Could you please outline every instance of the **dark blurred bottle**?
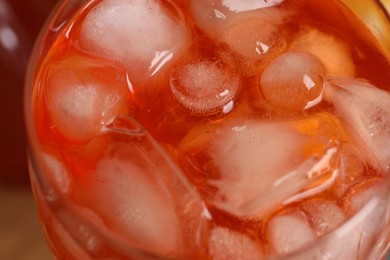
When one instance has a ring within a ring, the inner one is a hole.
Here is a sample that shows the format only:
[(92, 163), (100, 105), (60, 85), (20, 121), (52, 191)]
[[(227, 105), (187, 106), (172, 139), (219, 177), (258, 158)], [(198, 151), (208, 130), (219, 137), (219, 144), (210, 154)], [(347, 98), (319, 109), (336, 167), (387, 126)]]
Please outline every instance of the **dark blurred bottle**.
[(0, 182), (9, 182), (21, 184), (29, 184), (28, 177), (26, 153), (26, 141), (24, 132), (23, 113), (23, 89), (24, 75), (33, 43), (38, 34), (41, 27), (57, 1), (58, 0), (0, 0), (0, 123)]

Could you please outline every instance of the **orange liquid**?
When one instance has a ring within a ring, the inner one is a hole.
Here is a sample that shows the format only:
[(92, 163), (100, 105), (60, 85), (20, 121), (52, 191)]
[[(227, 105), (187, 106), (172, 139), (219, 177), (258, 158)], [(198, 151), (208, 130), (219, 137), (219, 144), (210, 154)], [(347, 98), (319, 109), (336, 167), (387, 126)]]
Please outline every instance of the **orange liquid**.
[[(264, 98), (259, 87), (259, 79), (261, 72), (253, 76), (247, 76), (239, 69), (242, 64), (234, 55), (226, 54), (224, 47), (212, 39), (196, 26), (196, 22), (189, 10), (189, 5), (181, 1), (173, 4), (182, 14), (191, 34), (187, 59), (192, 60), (191, 55), (212, 60), (219, 59), (228, 64), (223, 70), (228, 73), (238, 73), (240, 78), (239, 93), (234, 96), (234, 106), (227, 114), (220, 110), (203, 113), (195, 113), (184, 106), (172, 95), (170, 88), (171, 67), (162, 70), (155, 76), (141, 83), (132, 83), (135, 92), (128, 93), (127, 70), (120, 62), (112, 61), (83, 49), (79, 41), (81, 25), (86, 16), (100, 1), (94, 2), (75, 15), (62, 30), (61, 36), (55, 41), (41, 65), (35, 87), (33, 100), (35, 123), (42, 150), (57, 157), (70, 173), (72, 180), (69, 189), (73, 191), (66, 195), (70, 201), (88, 208), (93, 207), (93, 201), (83, 195), (89, 190), (88, 175), (101, 159), (104, 150), (116, 136), (94, 136), (90, 139), (72, 139), (60, 129), (59, 123), (53, 120), (49, 87), (55, 74), (65, 66), (81, 66), (79, 77), (88, 82), (90, 72), (105, 84), (115, 86), (113, 91), (122, 96), (121, 104), (114, 112), (118, 115), (128, 114), (141, 124), (150, 134), (170, 155), (205, 201), (212, 216), (209, 226), (222, 226), (246, 235), (261, 247), (265, 255), (275, 255), (274, 249), (266, 229), (267, 223), (272, 217), (296, 210), (303, 201), (299, 198), (286, 206), (280, 206), (259, 217), (242, 218), (219, 208), (211, 202), (218, 192), (218, 188), (209, 182), (223, 177), (221, 170), (208, 151), (212, 148), (215, 137), (225, 124), (253, 119), (280, 121), (287, 120), (296, 131), (311, 138), (309, 143), (302, 147), (297, 147), (297, 152), (306, 158), (324, 153), (325, 143), (353, 142), (338, 117), (333, 106), (324, 102), (307, 110), (289, 113), (281, 109), (270, 106)], [(291, 45), (295, 35), (302, 26), (312, 26), (345, 41), (351, 48), (352, 59), (355, 65), (355, 78), (364, 78), (379, 88), (389, 91), (390, 81), (390, 66), (382, 54), (378, 44), (361, 22), (337, 1), (303, 1), (302, 6), (292, 20), (282, 25), (280, 31), (285, 37), (287, 46)], [(349, 199), (345, 197), (349, 190), (357, 189), (355, 184), (362, 186), (366, 179), (368, 184), (381, 180), (381, 174), (373, 167), (361, 162), (359, 158), (347, 156), (343, 159), (353, 174), (343, 179), (338, 179), (325, 189), (303, 200), (312, 201), (326, 199), (335, 203), (348, 213)], [(53, 241), (53, 246), (59, 250), (58, 255), (66, 254), (51, 231), (50, 220), (48, 221), (48, 235)], [(330, 178), (330, 172), (309, 185), (306, 190), (320, 186)], [(352, 155), (355, 151), (347, 145), (343, 153)], [(76, 65), (80, 57), (93, 67), (86, 65)], [(210, 257), (207, 252), (200, 252), (201, 257)], [(98, 253), (103, 255), (107, 253), (103, 249)], [(167, 11), (174, 7), (166, 4)], [(289, 8), (290, 1), (286, 1), (285, 5)], [(324, 137), (327, 142), (317, 141)], [(337, 163), (333, 162), (330, 167), (336, 167)], [(175, 12), (171, 11), (172, 16), (177, 16)], [(364, 34), (368, 38), (360, 38)], [(109, 219), (106, 224), (110, 228)]]

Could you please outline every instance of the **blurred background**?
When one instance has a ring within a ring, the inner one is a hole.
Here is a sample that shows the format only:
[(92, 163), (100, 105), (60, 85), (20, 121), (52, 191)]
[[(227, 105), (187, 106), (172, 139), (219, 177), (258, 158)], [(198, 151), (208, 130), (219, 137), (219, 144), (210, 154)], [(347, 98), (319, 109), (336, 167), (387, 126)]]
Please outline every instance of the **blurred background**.
[(0, 111), (3, 111), (0, 115), (1, 124), (0, 131), (0, 233), (0, 259), (11, 260), (46, 260), (53, 259), (45, 243), (39, 223), (32, 196), (28, 179), (23, 117), (23, 87), (24, 75), (31, 49), (39, 31), (50, 12), (58, 0), (0, 0)]
[[(23, 88), (24, 74), (32, 47), (42, 25), (58, 0), (0, 0), (0, 80), (1, 84), (0, 89), (0, 119), (2, 123), (0, 129), (0, 259), (23, 260), (48, 260), (53, 259), (45, 243), (39, 224), (30, 188), (27, 170), (27, 166), (23, 117)], [(390, 0), (382, 0), (383, 4), (390, 10)], [(390, 260), (390, 255), (386, 258)]]

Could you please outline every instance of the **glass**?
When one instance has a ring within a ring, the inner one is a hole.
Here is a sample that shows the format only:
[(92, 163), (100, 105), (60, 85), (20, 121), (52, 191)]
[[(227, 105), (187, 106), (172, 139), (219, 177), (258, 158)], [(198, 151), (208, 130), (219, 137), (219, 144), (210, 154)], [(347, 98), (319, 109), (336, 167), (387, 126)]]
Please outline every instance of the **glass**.
[[(103, 171), (98, 172), (98, 181), (89, 183), (89, 190), (85, 190), (86, 198), (90, 195), (98, 201), (92, 202), (87, 199), (78, 204), (73, 203), (65, 193), (80, 196), (70, 185), (66, 170), (50, 152), (56, 155), (61, 153), (62, 145), (53, 145), (52, 150), (39, 144), (38, 132), (46, 133), (44, 129), (38, 128), (34, 121), (36, 116), (34, 112), (39, 101), (32, 99), (40, 85), (38, 80), (39, 71), (51, 47), (61, 35), (69, 22), (73, 22), (73, 16), (81, 9), (88, 10), (87, 0), (64, 0), (57, 7), (48, 20), (36, 44), (29, 68), (25, 90), (25, 114), (29, 145), (29, 164), (32, 187), (44, 231), (50, 248), (57, 259), (162, 259), (169, 258), (169, 254), (163, 257), (142, 242), (137, 241), (137, 236), (145, 242), (142, 231), (131, 229), (124, 235), (117, 231), (125, 228), (119, 224), (116, 228), (110, 227), (110, 218), (103, 212), (119, 210), (114, 206), (100, 208), (99, 204), (108, 196), (120, 201), (121, 195), (107, 192), (103, 197), (96, 196), (94, 189), (107, 189), (101, 183), (107, 182), (108, 178)], [(172, 162), (165, 149), (133, 118), (126, 116), (117, 116), (110, 120), (106, 120), (101, 134), (82, 147), (88, 155), (80, 153), (76, 149), (67, 155), (80, 164), (80, 168), (73, 167), (78, 182), (85, 182), (82, 172), (91, 170), (89, 162), (101, 156), (98, 151), (106, 142), (125, 143), (125, 147), (120, 146), (109, 151), (119, 158), (124, 157), (130, 162), (146, 169), (147, 181), (139, 177), (140, 183), (152, 181), (152, 186), (163, 192), (167, 190), (170, 196), (181, 199), (174, 203), (173, 208), (187, 205), (187, 211), (178, 217), (189, 220), (192, 216), (196, 219), (189, 228), (196, 226), (197, 236), (193, 235), (192, 230), (188, 230), (189, 241), (196, 241), (192, 244), (186, 241), (187, 252), (179, 252), (180, 256), (170, 255), (174, 258), (204, 258), (208, 251), (204, 247), (207, 233), (210, 227), (210, 214), (194, 189), (176, 166)], [(354, 257), (358, 259), (383, 259), (389, 249), (390, 233), (390, 221), (389, 217), (390, 207), (390, 175), (385, 176), (375, 187), (376, 195), (342, 225), (314, 242), (308, 244), (296, 251), (272, 259), (320, 259), (325, 256), (329, 259), (344, 259)], [(376, 1), (353, 1), (342, 1), (364, 20), (379, 42), (382, 54), (390, 60), (390, 26), (389, 17), (382, 5)], [(131, 182), (120, 174), (128, 165), (119, 166), (114, 169), (102, 162), (92, 167), (102, 168), (115, 173), (119, 181), (111, 185), (135, 187)], [(77, 130), (68, 132), (66, 138), (75, 138), (71, 146), (81, 143), (84, 137), (79, 133), (83, 131), (82, 122), (76, 122)], [(126, 83), (131, 91), (132, 86), (129, 79), (132, 75), (118, 76), (111, 70), (117, 66), (108, 62), (103, 65), (109, 70), (108, 75)], [(82, 70), (90, 65), (89, 59), (80, 61), (76, 60), (63, 61), (66, 66), (75, 66)], [(158, 241), (150, 240), (150, 244), (156, 247), (170, 247), (170, 241), (176, 240), (168, 235), (163, 244)], [(176, 5), (167, 7), (176, 19), (186, 19), (175, 13)], [(167, 173), (165, 177), (155, 177), (155, 168)], [(354, 21), (349, 24), (343, 24), (346, 28), (355, 26)], [(163, 203), (170, 198), (155, 199)], [(332, 251), (338, 245), (343, 245), (336, 251)], [(356, 237), (356, 232), (359, 232), (357, 240), (350, 239)], [(136, 199), (128, 199), (137, 205)], [(119, 87), (114, 92), (122, 92)], [(97, 203), (90, 208), (90, 203)], [(69, 73), (70, 80), (74, 77)], [(56, 71), (56, 65), (51, 67)], [(104, 80), (110, 80), (99, 75)], [(178, 1), (180, 6), (184, 2)], [(156, 203), (155, 208), (160, 208)]]

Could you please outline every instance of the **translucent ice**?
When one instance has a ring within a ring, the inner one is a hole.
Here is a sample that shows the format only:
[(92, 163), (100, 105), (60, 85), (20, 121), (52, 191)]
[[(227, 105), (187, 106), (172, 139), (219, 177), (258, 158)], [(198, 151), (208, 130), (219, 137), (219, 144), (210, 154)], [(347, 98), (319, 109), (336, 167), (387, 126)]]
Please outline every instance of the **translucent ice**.
[(243, 1), (237, 0), (189, 0), (192, 14), (195, 19), (196, 25), (212, 38), (214, 39), (218, 39), (220, 35), (230, 24), (235, 22), (236, 20), (256, 17), (264, 21), (276, 24), (279, 24), (285, 21), (293, 15), (294, 11), (293, 9), (279, 8), (283, 0), (278, 0), (266, 1), (262, 0), (258, 1), (250, 0)]
[(368, 179), (366, 178), (361, 180), (356, 184), (351, 187), (348, 192), (345, 196), (343, 200), (344, 207), (346, 208), (347, 212), (351, 215), (355, 214), (365, 206), (369, 201), (374, 199), (374, 201), (379, 199), (381, 195), (381, 189), (379, 185), (383, 178), (373, 178)]
[(335, 193), (338, 198), (343, 197), (349, 188), (360, 180), (368, 169), (367, 168), (367, 164), (361, 152), (357, 147), (350, 143), (343, 145), (340, 154), (339, 175), (336, 181), (335, 186)]
[(184, 25), (176, 20), (164, 9), (159, 1), (153, 0), (105, 0), (96, 5), (87, 16), (81, 28), (81, 43), (84, 48), (104, 55), (109, 58), (120, 62), (126, 66), (132, 80), (139, 80), (155, 74), (181, 50), (186, 46), (188, 36)]
[[(115, 69), (101, 65), (97, 65), (83, 58), (72, 57), (52, 66), (48, 74), (46, 95), (48, 108), (53, 124), (52, 128), (60, 133), (66, 138), (71, 141), (86, 141), (98, 132), (100, 128), (116, 114), (121, 111), (120, 102), (123, 94), (126, 93), (126, 88), (120, 85), (121, 82), (117, 76)], [(112, 74), (116, 75), (111, 78)]]
[(337, 232), (341, 236), (347, 236), (352, 243), (348, 243), (354, 246), (356, 254), (360, 255), (363, 259), (367, 258), (367, 253), (372, 249), (374, 244), (379, 238), (379, 236), (385, 226), (387, 225), (390, 207), (388, 194), (389, 190), (383, 183), (383, 178), (373, 177), (364, 179), (350, 188), (343, 200), (343, 205), (346, 211), (351, 217), (346, 224), (341, 227)]
[(86, 205), (97, 214), (113, 232), (138, 248), (166, 256), (185, 257), (189, 255), (196, 255), (205, 247), (203, 238), (206, 218), (210, 217), (201, 200), (185, 179), (180, 171), (154, 140), (133, 119), (126, 117), (119, 117), (106, 127), (104, 134), (96, 137), (83, 149), (87, 152), (98, 144), (102, 150), (98, 156), (99, 160), (95, 165), (89, 165), (89, 172), (79, 179), (76, 195), (78, 204)]
[(233, 54), (240, 63), (239, 67), (241, 68), (242, 72), (245, 76), (253, 76), (260, 73), (260, 71), (265, 65), (284, 51), (286, 46), (286, 41), (279, 31), (279, 27), (267, 21), (256, 18), (242, 18), (244, 19), (237, 20), (226, 26), (221, 35), (221, 41), (225, 43), (229, 47)]
[(385, 172), (390, 172), (390, 94), (383, 90), (377, 88), (365, 81), (353, 79), (332, 79), (326, 84), (325, 91), (327, 99), (334, 104), (336, 111), (348, 126), (350, 131), (353, 135), (358, 145), (366, 151), (369, 151), (365, 157), (370, 159), (371, 164), (375, 166), (379, 165)]
[(335, 76), (354, 76), (355, 72), (355, 66), (352, 57), (351, 47), (335, 36), (321, 31), (315, 28), (306, 26), (302, 27), (291, 44), (289, 49), (293, 51), (302, 51), (307, 52), (317, 57), (324, 64), (327, 74)]
[[(303, 254), (300, 254), (294, 257), (300, 259), (330, 259), (328, 260), (345, 259), (340, 257), (352, 256), (356, 253), (358, 242), (357, 232), (350, 230), (346, 234), (338, 233), (338, 228), (344, 224), (347, 218), (342, 208), (332, 201), (323, 199), (315, 199), (303, 202), (292, 208), (288, 209), (281, 215), (271, 218), (267, 225), (267, 235), (272, 247), (276, 253), (282, 255), (291, 253), (312, 243), (313, 248), (308, 247)], [(330, 238), (325, 236), (333, 231)], [(324, 235), (324, 239), (319, 239)], [(344, 244), (348, 240), (348, 245)]]
[(267, 229), (268, 238), (271, 245), (277, 254), (284, 255), (295, 251), (301, 248), (316, 239), (316, 235), (307, 222), (304, 217), (298, 214), (288, 214), (284, 215), (280, 215), (273, 218), (268, 222)]
[(233, 100), (237, 93), (240, 85), (240, 77), (233, 71), (228, 71), (221, 62), (204, 61), (197, 63), (191, 63), (176, 67), (171, 76), (170, 80), (172, 93), (178, 102), (193, 112), (199, 114), (208, 114), (219, 111), (222, 111), (227, 104)]
[(251, 260), (261, 259), (263, 255), (259, 242), (256, 242), (244, 234), (241, 234), (235, 231), (222, 227), (216, 227), (211, 230), (211, 235), (209, 239), (209, 248), (210, 254), (213, 260), (228, 260), (232, 259)]
[(300, 207), (305, 214), (308, 221), (318, 236), (322, 236), (326, 234), (335, 229), (345, 222), (346, 216), (341, 207), (334, 202), (327, 200), (310, 200), (312, 201), (305, 202), (300, 205)]
[(212, 1), (204, 0), (190, 0), (191, 10), (195, 19), (196, 25), (211, 38), (216, 41), (227, 47), (234, 57), (238, 62), (237, 66), (245, 76), (253, 76), (259, 74), (264, 65), (285, 50), (287, 45), (284, 37), (280, 31), (280, 26), (295, 14), (295, 7), (288, 8), (288, 4), (281, 6), (282, 1), (258, 1), (216, 0)]
[[(95, 198), (99, 203), (100, 213), (106, 215), (107, 219), (116, 231), (122, 233), (133, 240), (138, 241), (146, 247), (146, 240), (149, 247), (160, 250), (165, 253), (171, 253), (177, 251), (181, 238), (179, 233), (180, 229), (178, 216), (176, 215), (174, 205), (168, 195), (161, 192), (159, 187), (145, 176), (143, 169), (133, 163), (117, 159), (107, 159), (102, 161), (97, 165), (96, 174), (97, 181), (92, 189)], [(108, 213), (103, 213), (104, 209)], [(109, 198), (106, 194), (110, 194)]]
[(48, 184), (47, 191), (48, 191), (53, 188), (48, 188), (51, 187), (55, 187), (56, 191), (52, 192), (55, 193), (59, 191), (65, 194), (69, 193), (71, 184), (71, 178), (67, 170), (63, 164), (62, 162), (53, 155), (44, 153), (42, 157), (43, 157), (43, 168), (42, 170), (46, 173), (49, 180), (50, 184)]
[[(210, 153), (214, 163), (219, 171), (221, 177), (217, 180), (208, 180), (211, 184), (217, 187), (218, 191), (213, 201), (217, 207), (239, 216), (262, 216), (291, 198), (295, 194), (301, 198), (317, 192), (314, 188), (301, 192), (308, 185), (316, 179), (333, 171), (333, 166), (331, 162), (337, 155), (337, 147), (327, 148), (325, 144), (315, 138), (309, 138), (293, 128), (291, 122), (246, 121), (240, 124), (220, 130), (218, 135), (212, 142)], [(320, 148), (307, 154), (304, 150), (308, 146)], [(332, 183), (334, 177), (330, 177), (328, 181), (324, 181), (322, 185), (328, 185)]]
[(323, 87), (323, 80), (325, 73), (322, 63), (313, 55), (303, 52), (287, 52), (272, 60), (267, 66), (261, 76), (260, 81), (260, 88), (266, 100), (277, 109), (289, 111), (299, 111), (313, 106), (321, 102), (321, 99)]
[[(362, 179), (350, 188), (345, 196), (341, 201), (342, 208), (330, 201), (318, 200), (309, 203), (317, 204), (310, 214), (307, 210), (307, 202), (303, 202), (302, 208), (308, 218), (310, 225), (318, 232), (318, 227), (322, 226), (328, 228), (333, 225), (332, 231), (321, 240), (315, 243), (311, 250), (308, 250), (308, 254), (305, 253), (304, 257), (300, 255), (302, 259), (378, 259), (381, 257), (368, 257), (370, 252), (383, 252), (383, 245), (377, 242), (378, 247), (374, 246), (387, 221), (389, 202), (388, 189), (382, 189), (386, 186), (380, 184), (384, 179), (375, 177)], [(323, 222), (311, 221), (313, 213), (321, 217), (320, 219), (325, 220), (328, 224), (318, 226), (317, 224)], [(316, 207), (321, 204), (321, 208)]]

